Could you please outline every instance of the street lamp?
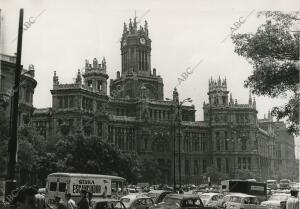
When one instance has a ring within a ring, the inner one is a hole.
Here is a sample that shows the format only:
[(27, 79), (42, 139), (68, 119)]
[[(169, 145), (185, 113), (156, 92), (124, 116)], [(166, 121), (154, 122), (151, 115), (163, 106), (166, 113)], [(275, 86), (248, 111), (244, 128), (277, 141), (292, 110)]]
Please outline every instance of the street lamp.
[(179, 130), (178, 139), (178, 158), (179, 179), (179, 185), (181, 189), (181, 149), (181, 134), (180, 129), (181, 121), (180, 114), (180, 110), (183, 104), (187, 102), (192, 102), (192, 100), (191, 98), (187, 98), (181, 101), (175, 101), (171, 99), (167, 98), (166, 99), (167, 101), (171, 101), (174, 102), (174, 105), (177, 109), (177, 114), (176, 119), (174, 116), (174, 122), (173, 120), (174, 126), (174, 135), (173, 157), (174, 161), (173, 162), (174, 169), (173, 173), (174, 179), (174, 189), (175, 191), (176, 184), (176, 180), (175, 175), (176, 171), (175, 167), (176, 151), (175, 153), (176, 134), (175, 123), (176, 125), (176, 120), (177, 118), (178, 126), (178, 132)]

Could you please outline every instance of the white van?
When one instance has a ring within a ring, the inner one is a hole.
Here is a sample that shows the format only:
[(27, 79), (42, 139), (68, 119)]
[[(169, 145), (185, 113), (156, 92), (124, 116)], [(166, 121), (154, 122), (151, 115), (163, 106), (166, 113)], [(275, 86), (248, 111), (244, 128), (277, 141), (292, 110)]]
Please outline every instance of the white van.
[(49, 206), (53, 206), (55, 203), (55, 197), (59, 197), (65, 201), (65, 194), (67, 193), (71, 194), (71, 197), (77, 204), (81, 198), (80, 195), (81, 190), (85, 190), (93, 193), (93, 198), (94, 200), (102, 198), (119, 198), (123, 195), (126, 195), (125, 186), (126, 180), (121, 177), (105, 175), (88, 174), (70, 173), (53, 173), (48, 175), (46, 185), (46, 202)]

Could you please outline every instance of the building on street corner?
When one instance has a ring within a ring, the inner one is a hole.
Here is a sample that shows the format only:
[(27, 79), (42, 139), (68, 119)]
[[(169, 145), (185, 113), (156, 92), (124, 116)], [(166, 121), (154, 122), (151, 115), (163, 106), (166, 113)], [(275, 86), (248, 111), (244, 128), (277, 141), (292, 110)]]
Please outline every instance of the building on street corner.
[[(95, 135), (126, 152), (135, 152), (143, 158), (147, 158), (158, 162), (161, 167), (161, 183), (173, 184), (173, 150), (175, 137), (176, 163), (176, 171), (178, 171), (178, 160), (181, 159), (181, 169), (182, 183), (199, 184), (203, 182), (208, 168), (214, 166), (220, 172), (225, 174), (230, 178), (240, 178), (241, 172), (254, 174), (253, 178), (264, 180), (271, 178), (279, 178), (285, 173), (286, 177), (292, 178), (293, 173), (286, 172), (296, 164), (293, 136), (288, 135), (284, 122), (273, 122), (270, 114), (265, 119), (257, 119), (256, 100), (249, 93), (249, 101), (245, 104), (241, 104), (232, 96), (227, 88), (227, 80), (219, 78), (215, 79), (210, 78), (208, 82), (209, 88), (207, 102), (203, 102), (204, 121), (195, 121), (195, 105), (181, 105), (179, 109), (180, 95), (175, 87), (172, 100), (165, 100), (163, 79), (155, 68), (151, 68), (151, 41), (147, 22), (139, 26), (135, 19), (128, 24), (124, 23), (123, 34), (120, 42), (121, 56), (121, 71), (118, 71), (115, 78), (109, 80), (110, 93), (108, 93), (108, 67), (105, 59), (86, 60), (84, 72), (78, 71), (74, 83), (64, 84), (59, 82), (59, 75), (54, 71), (52, 93), (52, 107), (32, 109), (32, 96), (36, 83), (32, 75), (28, 88), (30, 92), (31, 104), (29, 111), (34, 111), (30, 115), (30, 122), (46, 139), (57, 134), (66, 136), (80, 132), (88, 136)], [(2, 96), (0, 102), (4, 105)], [(176, 179), (180, 178), (176, 172)]]

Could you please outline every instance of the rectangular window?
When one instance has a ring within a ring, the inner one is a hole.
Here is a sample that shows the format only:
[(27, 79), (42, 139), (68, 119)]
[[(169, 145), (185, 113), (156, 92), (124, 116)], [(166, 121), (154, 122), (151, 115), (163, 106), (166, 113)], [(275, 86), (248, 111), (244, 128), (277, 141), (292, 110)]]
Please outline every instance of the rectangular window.
[(251, 170), (251, 157), (248, 157), (248, 170)]
[(50, 186), (49, 190), (52, 191), (56, 191), (57, 185), (57, 183), (55, 182), (50, 182)]
[(3, 75), (0, 75), (0, 91), (3, 91), (4, 89), (4, 85), (5, 87), (4, 82), (5, 80)]
[(229, 173), (229, 160), (230, 159), (226, 158), (226, 173)]
[(217, 167), (219, 172), (221, 172), (221, 159), (219, 158), (217, 158)]
[(228, 141), (229, 140), (225, 139), (225, 150), (228, 150)]
[(243, 158), (243, 169), (246, 169), (247, 167), (246, 162), (246, 158)]
[(58, 104), (59, 102), (58, 107), (61, 108), (62, 108), (63, 104), (62, 97), (58, 97)]
[(98, 90), (102, 90), (102, 80), (98, 81), (97, 82), (97, 88)]
[(98, 124), (98, 136), (102, 136), (102, 123), (100, 121)]
[(206, 171), (207, 167), (207, 163), (206, 160), (203, 160), (203, 165), (202, 163), (203, 169), (202, 168), (204, 174), (205, 172), (206, 174), (207, 169)]
[(25, 102), (28, 103), (30, 102), (30, 92), (27, 88), (25, 91)]
[(70, 96), (69, 99), (69, 107), (74, 107), (74, 99), (73, 101), (74, 97), (72, 96)]
[(63, 108), (68, 108), (68, 97), (66, 97), (68, 96), (64, 97), (64, 103)]
[(241, 158), (239, 156), (238, 161), (238, 169), (241, 169)]
[(185, 160), (185, 174), (188, 175), (189, 175), (189, 160)]
[(198, 175), (199, 172), (198, 167), (198, 160), (194, 160), (194, 175)]
[(66, 183), (59, 183), (59, 192), (65, 192), (66, 190)]
[(90, 87), (92, 87), (92, 81), (90, 79), (88, 82), (87, 80), (87, 85)]
[(219, 151), (220, 151), (220, 137), (218, 136), (220, 136), (219, 132), (216, 132), (216, 150)]

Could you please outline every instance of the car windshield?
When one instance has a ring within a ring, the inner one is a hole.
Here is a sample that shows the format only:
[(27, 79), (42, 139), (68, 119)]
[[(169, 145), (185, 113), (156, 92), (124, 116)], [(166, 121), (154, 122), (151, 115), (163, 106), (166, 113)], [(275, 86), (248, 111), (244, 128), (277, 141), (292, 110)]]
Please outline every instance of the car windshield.
[(247, 197), (245, 198), (244, 199), (244, 203), (247, 204), (258, 204), (258, 199), (255, 197)]
[(159, 195), (159, 193), (148, 193), (148, 196), (152, 198), (152, 199), (156, 199)]
[(210, 197), (209, 195), (200, 195), (200, 199), (202, 200), (203, 204), (207, 204), (206, 203)]
[(121, 198), (121, 200), (120, 200), (126, 207), (127, 208), (130, 206), (131, 202), (129, 198)]
[(200, 195), (201, 200), (205, 200), (209, 199), (210, 196), (208, 195)]
[(241, 202), (241, 197), (233, 196), (230, 198), (230, 202), (242, 203)]
[(181, 200), (179, 199), (167, 197), (165, 197), (163, 201), (164, 202), (167, 204), (173, 204), (171, 205), (178, 204), (180, 205)]
[(119, 202), (100, 202), (96, 204), (95, 209), (124, 209), (124, 205), (123, 207), (122, 204)]
[(288, 196), (286, 195), (273, 195), (268, 199), (271, 200), (280, 201), (284, 201), (288, 199)]

